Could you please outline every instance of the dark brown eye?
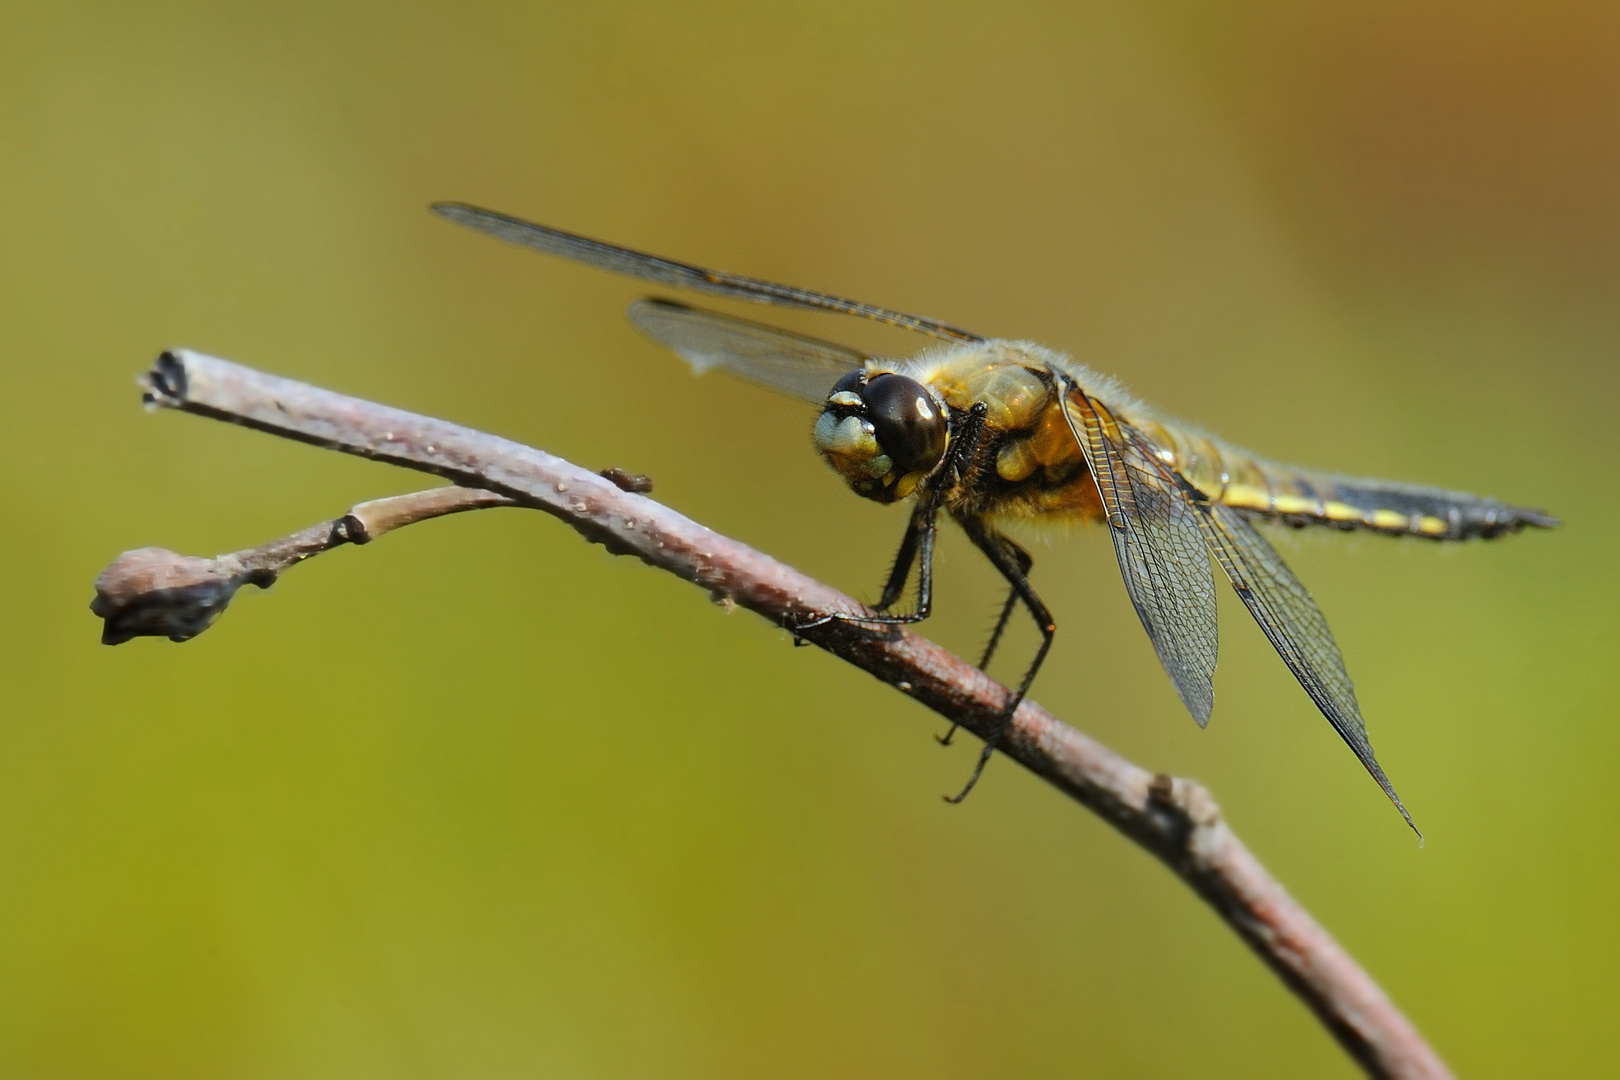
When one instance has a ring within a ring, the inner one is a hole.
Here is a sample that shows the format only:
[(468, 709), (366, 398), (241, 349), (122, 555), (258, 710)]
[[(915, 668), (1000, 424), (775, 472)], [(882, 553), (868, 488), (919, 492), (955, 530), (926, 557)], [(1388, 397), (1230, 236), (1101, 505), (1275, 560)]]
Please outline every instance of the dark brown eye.
[(858, 393), (865, 381), (865, 369), (858, 367), (848, 372), (840, 378), (830, 391), (828, 396), (844, 391), (850, 391)]
[(948, 433), (947, 422), (924, 387), (910, 378), (886, 372), (875, 377), (859, 392), (880, 446), (901, 474), (930, 471), (939, 461), (945, 450)]

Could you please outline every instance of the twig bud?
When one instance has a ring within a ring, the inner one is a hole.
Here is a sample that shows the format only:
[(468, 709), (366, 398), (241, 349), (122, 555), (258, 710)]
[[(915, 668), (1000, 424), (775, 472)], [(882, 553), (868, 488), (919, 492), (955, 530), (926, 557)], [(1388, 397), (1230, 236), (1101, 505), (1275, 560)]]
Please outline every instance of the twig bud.
[(228, 605), (238, 588), (250, 582), (267, 588), (276, 575), (264, 570), (248, 570), (233, 556), (211, 559), (182, 555), (161, 547), (149, 547), (122, 553), (98, 577), (90, 610), (105, 621), (101, 642), (113, 646), (140, 636), (164, 636), (175, 642), (187, 641), (209, 627)]

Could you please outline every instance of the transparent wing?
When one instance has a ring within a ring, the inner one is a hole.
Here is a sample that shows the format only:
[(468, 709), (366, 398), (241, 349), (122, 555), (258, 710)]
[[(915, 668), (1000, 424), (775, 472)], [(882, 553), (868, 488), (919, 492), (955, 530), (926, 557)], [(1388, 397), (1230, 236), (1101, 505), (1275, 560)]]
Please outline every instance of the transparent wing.
[(434, 203), (430, 209), (447, 219), (513, 243), (614, 272), (659, 283), (755, 302), (824, 310), (853, 315), (952, 341), (983, 341), (982, 337), (937, 321), (834, 296), (715, 270), (710, 270), (621, 247), (461, 203)]
[(1218, 655), (1218, 626), (1213, 574), (1199, 519), (1203, 516), (1176, 474), (1154, 454), (1152, 444), (1140, 433), (1119, 422), (1060, 373), (1068, 406), (1065, 413), (1100, 492), (1126, 589), (1158, 656), (1186, 707), (1201, 727), (1207, 724), (1213, 705), (1213, 677)]
[(1199, 515), (1209, 547), (1244, 603), (1305, 690), (1421, 839), (1421, 834), (1376, 760), (1367, 735), (1351, 681), (1328, 624), (1307, 591), (1269, 543), (1239, 511), (1218, 503), (1206, 504)]
[(656, 298), (643, 298), (632, 302), (626, 315), (634, 326), (693, 365), (698, 372), (717, 368), (820, 405), (840, 377), (863, 364), (868, 355), (847, 347), (749, 321)]

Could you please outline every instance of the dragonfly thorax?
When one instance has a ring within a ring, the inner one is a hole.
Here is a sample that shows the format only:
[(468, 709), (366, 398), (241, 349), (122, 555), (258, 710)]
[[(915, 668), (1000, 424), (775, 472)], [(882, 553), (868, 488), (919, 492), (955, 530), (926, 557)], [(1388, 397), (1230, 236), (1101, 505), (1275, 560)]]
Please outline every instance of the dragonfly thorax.
[(950, 435), (950, 416), (942, 401), (928, 388), (909, 377), (892, 372), (876, 372), (861, 368), (847, 374), (834, 386), (814, 430), (813, 441), (820, 452), (857, 494), (887, 504), (907, 497), (943, 460)]

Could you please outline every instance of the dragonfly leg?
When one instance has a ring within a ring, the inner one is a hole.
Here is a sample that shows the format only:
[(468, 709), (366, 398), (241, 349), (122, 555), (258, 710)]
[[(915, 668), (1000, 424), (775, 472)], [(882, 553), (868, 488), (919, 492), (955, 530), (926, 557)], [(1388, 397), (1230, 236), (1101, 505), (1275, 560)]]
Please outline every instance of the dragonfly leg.
[[(907, 531), (884, 591), (876, 607), (877, 615), (861, 615), (834, 613), (831, 617), (836, 620), (879, 625), (909, 625), (925, 621), (931, 613), (932, 593), (932, 565), (937, 529), (936, 513), (932, 505), (918, 508)], [(918, 568), (917, 603), (912, 613), (899, 615), (881, 614), (900, 598), (913, 561)]]
[(923, 507), (918, 507), (912, 515), (879, 600), (873, 610), (885, 614), (902, 596), (913, 565), (917, 556), (920, 539), (925, 527), (923, 520), (925, 513)]
[[(982, 670), (987, 670), (1019, 598), (1018, 590), (1010, 589), (978, 666)], [(1033, 559), (1023, 548), (1005, 536), (999, 536), (998, 540), (1016, 561), (1020, 572), (1026, 577), (1033, 566)], [(959, 725), (953, 723), (945, 736), (935, 736), (941, 745), (950, 746)]]
[[(931, 506), (920, 506), (915, 512), (903, 539), (881, 597), (874, 609), (878, 614), (865, 615), (837, 612), (824, 615), (790, 629), (808, 629), (834, 621), (884, 626), (909, 625), (924, 621), (930, 616), (932, 599), (932, 562), (937, 532), (936, 509)], [(918, 566), (918, 593), (916, 608), (910, 614), (890, 615), (884, 612), (901, 597), (913, 563)]]
[(1032, 563), (1027, 553), (976, 518), (961, 518), (960, 522), (969, 537), (1008, 582), (1014, 597), (1021, 600), (1035, 621), (1042, 636), (1042, 641), (1029, 667), (988, 737), (970, 778), (961, 792), (954, 797), (946, 796), (947, 802), (960, 803), (973, 789), (999, 742), (1010, 726), (1014, 715), (1041, 667), (1050, 648), (1056, 629), (1049, 610), (1029, 583), (1027, 572)]
[[(1019, 597), (1018, 589), (1015, 587), (1010, 590), (997, 622), (978, 666), (982, 670), (987, 669), (995, 652)], [(1016, 562), (1019, 572), (1027, 578), (1033, 564), (1033, 559), (1023, 548), (1005, 536), (997, 536), (996, 539)]]

